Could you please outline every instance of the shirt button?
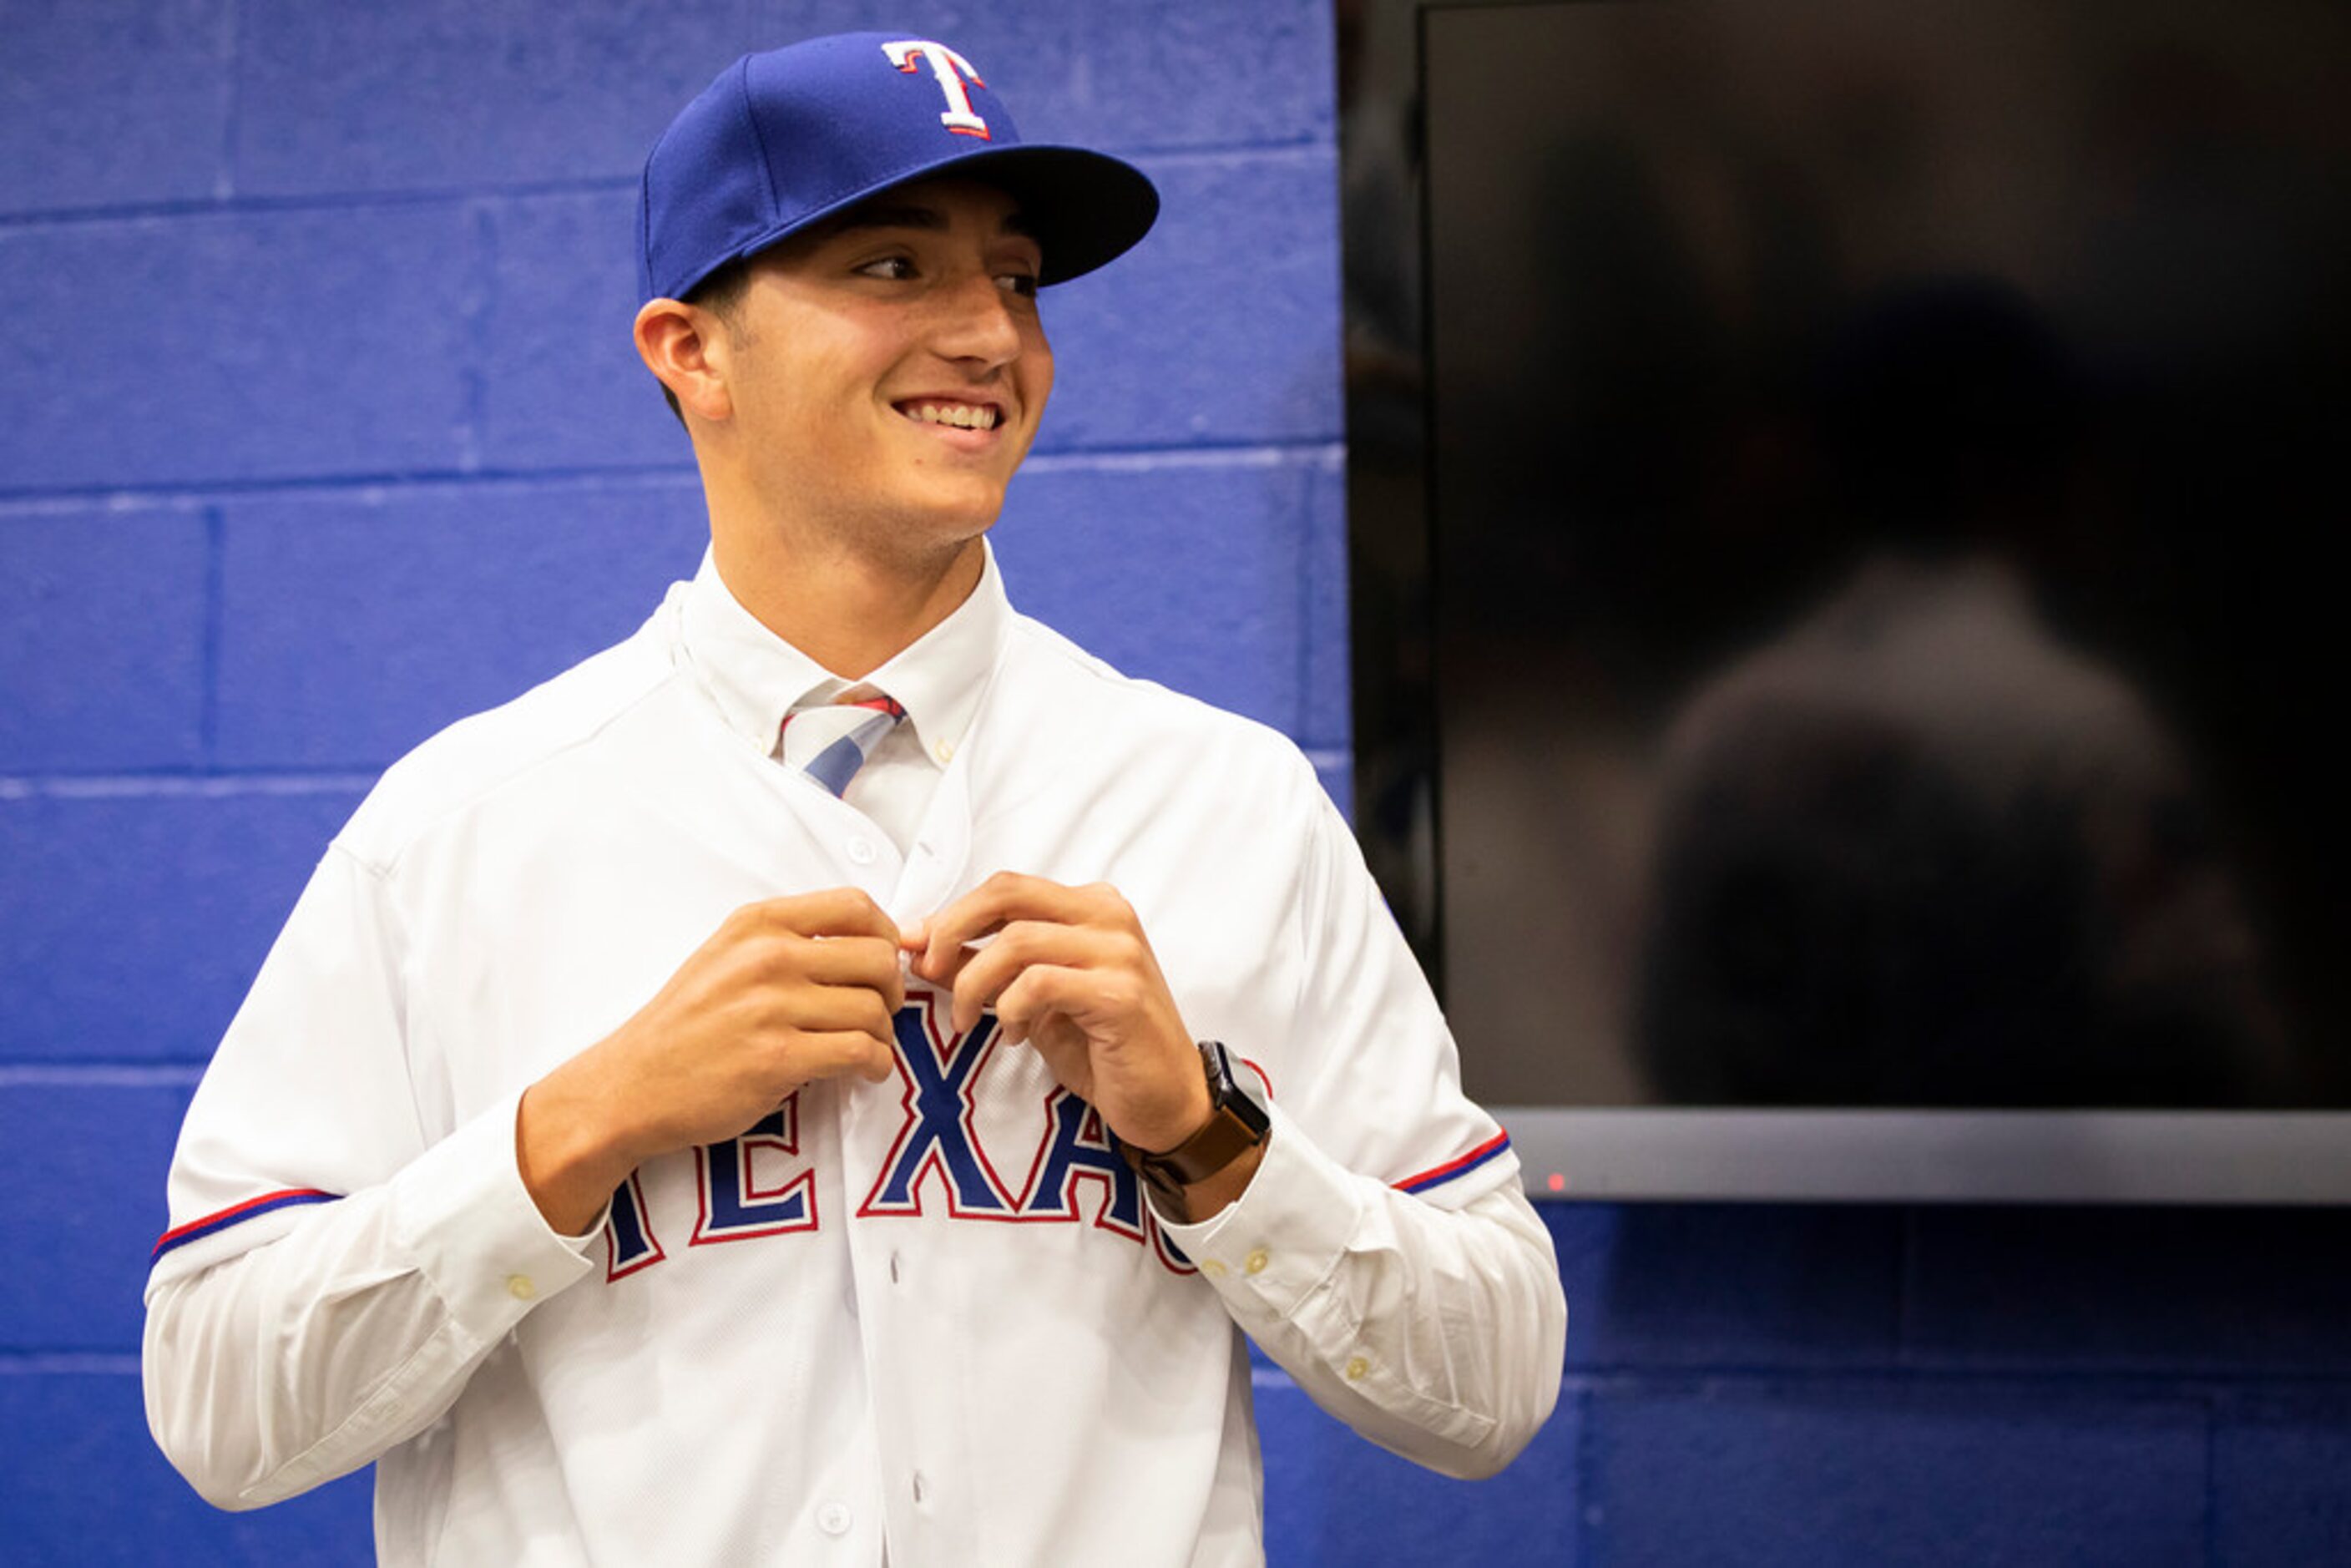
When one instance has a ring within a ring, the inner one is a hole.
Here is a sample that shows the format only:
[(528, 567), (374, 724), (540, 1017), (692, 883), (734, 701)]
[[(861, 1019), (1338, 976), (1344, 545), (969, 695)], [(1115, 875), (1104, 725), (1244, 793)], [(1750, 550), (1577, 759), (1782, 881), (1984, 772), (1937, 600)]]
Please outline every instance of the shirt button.
[(1212, 1258), (1203, 1260), (1200, 1265), (1201, 1271), (1211, 1278), (1225, 1278), (1228, 1271), (1227, 1266), (1220, 1260)]
[(528, 1275), (517, 1273), (508, 1277), (506, 1283), (509, 1295), (518, 1301), (529, 1301), (536, 1295), (535, 1281)]
[(872, 864), (876, 858), (876, 849), (870, 840), (860, 837), (847, 841), (846, 851), (852, 862), (861, 866)]
[(951, 742), (943, 740), (937, 743), (934, 749), (935, 757), (940, 763), (945, 764), (951, 760), (955, 753), (955, 747)]
[(1253, 1276), (1262, 1272), (1270, 1260), (1265, 1248), (1259, 1248), (1250, 1251), (1245, 1260), (1244, 1267), (1247, 1273)]
[(824, 1504), (819, 1511), (817, 1520), (819, 1527), (825, 1534), (837, 1537), (847, 1532), (852, 1522), (852, 1512), (847, 1505), (838, 1500)]
[(1343, 1375), (1350, 1382), (1360, 1381), (1368, 1370), (1368, 1363), (1364, 1357), (1358, 1355), (1350, 1358), (1343, 1367)]

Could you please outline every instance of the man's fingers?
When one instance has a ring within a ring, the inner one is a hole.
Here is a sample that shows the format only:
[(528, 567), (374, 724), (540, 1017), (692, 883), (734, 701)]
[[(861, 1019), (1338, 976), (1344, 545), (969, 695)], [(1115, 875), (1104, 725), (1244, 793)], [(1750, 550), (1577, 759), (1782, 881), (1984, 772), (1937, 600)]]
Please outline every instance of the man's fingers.
[(834, 936), (802, 940), (795, 945), (794, 959), (802, 977), (821, 985), (863, 987), (881, 994), (893, 1011), (904, 1004), (904, 976), (898, 961), (898, 948), (893, 941), (870, 936)]
[(1036, 964), (1026, 967), (994, 998), (999, 1023), (1008, 1040), (1018, 1042), (1029, 1038), (1039, 1019), (1050, 1013), (1069, 1011), (1081, 996), (1089, 977), (1085, 970), (1052, 964)]
[(967, 1030), (975, 1025), (980, 1013), (1029, 968), (1043, 964), (1079, 968), (1098, 961), (1105, 944), (1102, 935), (1085, 927), (1022, 919), (1003, 927), (987, 946), (977, 950), (965, 949), (955, 966), (953, 1020), (957, 1030)]
[(899, 936), (897, 925), (871, 896), (857, 888), (841, 887), (764, 901), (749, 907), (783, 929), (805, 936), (836, 937), (862, 936), (881, 938), (895, 949)]
[(807, 1031), (800, 1036), (795, 1051), (796, 1061), (810, 1080), (855, 1075), (875, 1082), (891, 1077), (896, 1069), (896, 1054), (871, 1033), (856, 1030)]
[(1019, 919), (1073, 925), (1083, 919), (1090, 907), (1082, 892), (1045, 879), (1001, 871), (934, 915), (927, 923), (928, 940), (914, 967), (923, 977), (943, 983), (950, 967), (960, 961), (955, 955), (967, 943)]
[(876, 988), (861, 985), (811, 987), (800, 990), (781, 1002), (774, 1020), (790, 1029), (804, 1032), (856, 1031), (883, 1043), (893, 1039), (895, 1006)]

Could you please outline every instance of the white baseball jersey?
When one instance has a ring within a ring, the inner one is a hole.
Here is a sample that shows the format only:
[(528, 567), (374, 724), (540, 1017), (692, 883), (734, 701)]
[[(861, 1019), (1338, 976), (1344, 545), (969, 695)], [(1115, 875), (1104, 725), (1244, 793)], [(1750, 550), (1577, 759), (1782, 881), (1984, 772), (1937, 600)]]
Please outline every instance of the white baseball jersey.
[[(1240, 1324), (1324, 1404), (1382, 1443), (1457, 1474), (1497, 1469), (1539, 1427), (1556, 1396), (1564, 1321), (1554, 1262), (1501, 1131), (1458, 1091), (1454, 1051), (1430, 995), (1309, 765), (1276, 733), (1110, 670), (1007, 605), (992, 562), (945, 640), (970, 651), (962, 686), (926, 697), (900, 731), (941, 766), (904, 850), (864, 812), (771, 759), (786, 662), (705, 565), (633, 637), (499, 710), (459, 724), (393, 767), (333, 841), (196, 1092), (171, 1173), (171, 1218), (149, 1284), (148, 1407), (159, 1441), (205, 1494), (229, 1507), (270, 1502), (376, 1458), (378, 1551), (385, 1563), (987, 1564), (1248, 1563), (1260, 1558), (1260, 1483)], [(1137, 911), (1187, 1024), (1255, 1065), (1270, 1088), (1274, 1134), (1248, 1193), (1202, 1225), (1160, 1222), (1088, 1106), (1059, 1089), (1034, 1051), (951, 1030), (943, 999), (914, 990), (899, 1018), (897, 1080), (816, 1082), (742, 1136), (646, 1163), (589, 1238), (552, 1234), (520, 1184), (513, 1125), (523, 1089), (634, 1013), (737, 906), (789, 894), (853, 884), (902, 922), (930, 914), (999, 869), (1118, 886)]]

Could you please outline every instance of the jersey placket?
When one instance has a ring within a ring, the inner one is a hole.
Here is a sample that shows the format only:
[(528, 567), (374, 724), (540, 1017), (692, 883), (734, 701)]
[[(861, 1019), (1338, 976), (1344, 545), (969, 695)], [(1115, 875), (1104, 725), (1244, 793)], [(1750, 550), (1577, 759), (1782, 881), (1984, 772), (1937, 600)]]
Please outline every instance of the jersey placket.
[[(954, 1292), (946, 1255), (925, 1243), (937, 1218), (860, 1213), (882, 1173), (907, 1114), (908, 1068), (896, 1083), (856, 1084), (833, 1099), (845, 1191), (841, 1207), (852, 1278), (892, 1563), (902, 1565), (987, 1560), (969, 1532), (976, 1500), (951, 1496), (958, 1477), (971, 1470), (958, 1448), (972, 1427), (952, 1357), (953, 1326), (941, 1319)], [(890, 856), (890, 880), (867, 888), (901, 925), (933, 914), (961, 891), (971, 836), (967, 759), (960, 752), (948, 762), (906, 857)], [(942, 1533), (941, 1520), (965, 1521), (953, 1539)], [(910, 986), (910, 1003), (928, 988)]]

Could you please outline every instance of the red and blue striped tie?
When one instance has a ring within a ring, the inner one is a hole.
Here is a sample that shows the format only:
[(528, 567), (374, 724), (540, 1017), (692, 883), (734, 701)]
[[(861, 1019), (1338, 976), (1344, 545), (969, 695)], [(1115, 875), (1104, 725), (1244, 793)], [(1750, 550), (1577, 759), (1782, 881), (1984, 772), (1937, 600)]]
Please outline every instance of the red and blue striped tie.
[(878, 742), (905, 717), (905, 709), (895, 701), (867, 685), (848, 688), (830, 703), (797, 708), (787, 715), (781, 727), (781, 759), (788, 766), (799, 768), (831, 794), (840, 798)]

